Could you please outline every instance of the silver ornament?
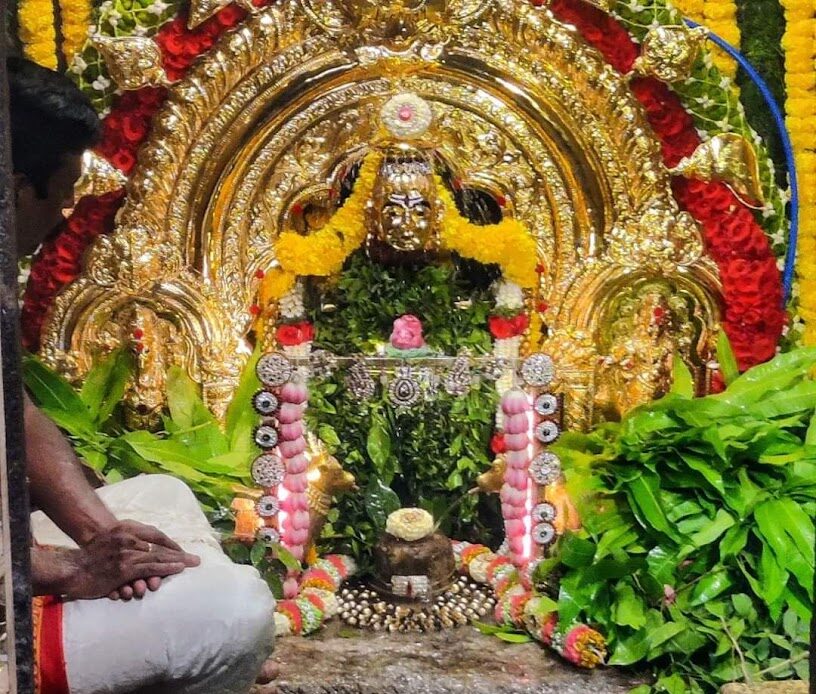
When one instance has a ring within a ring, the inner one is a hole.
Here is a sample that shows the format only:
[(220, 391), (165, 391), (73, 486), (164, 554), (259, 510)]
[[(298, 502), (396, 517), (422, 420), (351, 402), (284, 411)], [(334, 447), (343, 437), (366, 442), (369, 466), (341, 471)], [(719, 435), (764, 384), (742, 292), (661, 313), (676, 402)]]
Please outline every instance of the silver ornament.
[(259, 361), (256, 368), (256, 372), (260, 381), (268, 388), (276, 388), (281, 386), (290, 380), (294, 370), (294, 368), (290, 361), (283, 355), (279, 353), (272, 353), (262, 356)]
[(256, 508), (258, 515), (264, 518), (273, 517), (279, 513), (280, 507), (279, 500), (275, 496), (268, 495), (261, 498), (258, 502)]
[(472, 379), (468, 357), (457, 357), (450, 369), (445, 375), (443, 381), (443, 387), (448, 394), (454, 396), (462, 396), (467, 394), (470, 390), (472, 386)]
[(549, 523), (540, 523), (533, 529), (533, 538), (536, 544), (544, 546), (549, 545), (555, 537), (556, 533), (554, 526)]
[(259, 447), (265, 450), (273, 449), (278, 444), (279, 438), (278, 432), (273, 425), (261, 425), (255, 431), (254, 440)]
[(550, 452), (543, 452), (536, 457), (532, 462), (529, 469), (530, 476), (537, 484), (545, 486), (553, 483), (557, 481), (561, 473), (561, 466), (560, 459), (554, 454)]
[(279, 408), (280, 404), (278, 397), (269, 391), (261, 390), (255, 394), (252, 401), (255, 411), (263, 417), (270, 417), (276, 413)]
[(555, 376), (555, 366), (551, 357), (547, 355), (538, 353), (530, 356), (523, 362), (521, 369), (521, 376), (527, 385), (535, 387), (546, 387), (552, 382)]
[(549, 421), (544, 421), (537, 425), (535, 433), (536, 439), (542, 443), (546, 444), (551, 443), (559, 437), (560, 433), (559, 427), (555, 422)]
[(388, 386), (387, 396), (390, 403), (397, 408), (411, 408), (418, 404), (422, 396), (422, 392), (419, 382), (416, 380), (410, 367), (400, 367), (395, 377)]
[(365, 365), (361, 362), (357, 362), (348, 369), (345, 381), (346, 388), (350, 391), (355, 398), (362, 401), (367, 401), (372, 399), (376, 392), (376, 384)]
[(559, 402), (557, 396), (550, 394), (543, 394), (536, 399), (534, 407), (537, 413), (542, 416), (552, 416), (559, 410)]
[(253, 481), (259, 486), (267, 488), (277, 486), (283, 481), (285, 473), (285, 465), (279, 456), (267, 453), (256, 458), (252, 465), (251, 473)]
[(540, 523), (544, 522), (551, 523), (556, 519), (557, 512), (555, 506), (548, 502), (537, 504), (533, 510), (533, 518), (535, 522)]
[(280, 534), (276, 529), (268, 527), (263, 527), (258, 531), (257, 536), (259, 540), (268, 544), (278, 544), (280, 541)]

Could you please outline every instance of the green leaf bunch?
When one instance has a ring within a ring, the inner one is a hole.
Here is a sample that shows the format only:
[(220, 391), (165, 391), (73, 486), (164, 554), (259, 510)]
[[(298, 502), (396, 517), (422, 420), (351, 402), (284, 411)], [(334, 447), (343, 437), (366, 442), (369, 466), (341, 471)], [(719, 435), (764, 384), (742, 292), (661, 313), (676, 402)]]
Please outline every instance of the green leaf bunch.
[(663, 400), (635, 409), (619, 423), (602, 425), (590, 435), (565, 435), (556, 449), (564, 462), (568, 486), (579, 507), (585, 530), (561, 538), (554, 563), (561, 575), (558, 613), (566, 623), (579, 619), (598, 625), (610, 641), (612, 665), (651, 667), (655, 674), (654, 692), (714, 692), (724, 683), (739, 680), (751, 682), (807, 676), (807, 632), (813, 606), (814, 556), (814, 515), (816, 500), (816, 383), (807, 375), (816, 362), (816, 349), (798, 349), (738, 376), (729, 367), (727, 344), (721, 341), (719, 357), (730, 385), (720, 394), (694, 400), (681, 384)]
[(97, 361), (78, 391), (66, 380), (34, 357), (27, 357), (24, 362), (24, 378), (27, 389), (40, 409), (68, 435), (79, 457), (107, 482), (111, 483), (143, 473), (172, 475), (186, 482), (197, 495), (206, 510), (219, 511), (222, 517), (234, 494), (234, 486), (250, 483), (249, 467), (258, 450), (252, 440), (252, 432), (257, 420), (251, 405), (252, 395), (259, 387), (254, 368), (258, 358), (257, 353), (250, 359), (228, 410), (223, 430), (203, 402), (198, 387), (183, 369), (172, 367), (167, 375), (167, 410), (162, 419), (162, 430), (157, 433), (145, 430), (129, 431), (125, 425), (121, 403), (133, 373), (132, 355), (127, 350), (119, 350)]

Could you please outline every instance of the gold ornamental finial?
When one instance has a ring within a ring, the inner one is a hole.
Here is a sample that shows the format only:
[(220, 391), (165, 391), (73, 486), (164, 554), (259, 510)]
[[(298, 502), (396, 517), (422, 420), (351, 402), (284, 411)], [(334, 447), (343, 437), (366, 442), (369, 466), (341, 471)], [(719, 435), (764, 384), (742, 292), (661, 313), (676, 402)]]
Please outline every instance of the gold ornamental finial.
[(643, 41), (641, 56), (636, 60), (633, 68), (635, 72), (645, 75), (653, 76), (667, 83), (677, 82), (689, 76), (709, 33), (705, 28), (700, 27), (692, 29), (683, 25), (675, 26), (660, 26), (650, 30)]
[(234, 3), (251, 14), (255, 14), (259, 8), (254, 5), (251, 0), (192, 0), (187, 25), (190, 30), (194, 29), (201, 24), (229, 5)]
[(708, 182), (713, 181), (724, 182), (744, 202), (750, 206), (754, 203), (764, 204), (764, 198), (757, 155), (755, 149), (747, 139), (735, 133), (725, 133), (713, 137), (698, 147), (692, 155), (682, 160), (671, 172), (676, 175), (681, 175), (687, 178), (697, 178)]
[(77, 201), (87, 196), (99, 196), (119, 190), (127, 183), (127, 177), (101, 156), (92, 151), (88, 151), (83, 154), (82, 163), (82, 173), (74, 187), (74, 199)]
[(160, 50), (153, 40), (145, 37), (110, 37), (95, 35), (91, 41), (102, 57), (113, 80), (121, 90), (135, 90), (147, 86), (164, 86), (170, 84), (163, 68)]

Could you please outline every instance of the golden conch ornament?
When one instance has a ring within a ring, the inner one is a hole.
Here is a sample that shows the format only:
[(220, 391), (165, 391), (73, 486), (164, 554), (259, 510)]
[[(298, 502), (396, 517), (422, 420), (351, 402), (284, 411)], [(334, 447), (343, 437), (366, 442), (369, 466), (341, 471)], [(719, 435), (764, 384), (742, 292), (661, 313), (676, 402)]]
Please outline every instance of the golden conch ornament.
[(692, 29), (683, 25), (661, 26), (651, 29), (644, 38), (641, 55), (634, 64), (634, 71), (642, 74), (656, 77), (665, 82), (672, 83), (688, 78), (708, 36), (708, 31), (701, 27)]
[(166, 86), (169, 82), (162, 65), (162, 58), (159, 48), (152, 39), (144, 37), (108, 37), (97, 35), (91, 39), (92, 44), (101, 54), (112, 79), (120, 89), (129, 91), (139, 89), (146, 86)]
[(258, 9), (250, 0), (192, 0), (187, 24), (189, 29), (194, 29), (201, 24), (229, 5), (234, 3), (251, 14), (257, 13)]
[(82, 162), (82, 173), (74, 187), (74, 199), (79, 200), (87, 196), (101, 196), (121, 189), (127, 182), (127, 177), (105, 159), (92, 151), (83, 153)]
[(725, 183), (739, 197), (750, 206), (752, 202), (764, 204), (764, 194), (760, 177), (759, 164), (755, 149), (745, 137), (732, 133), (725, 133), (713, 137), (708, 141), (700, 145), (691, 156), (685, 158), (672, 170), (673, 174), (691, 178), (696, 178), (707, 182), (716, 181)]

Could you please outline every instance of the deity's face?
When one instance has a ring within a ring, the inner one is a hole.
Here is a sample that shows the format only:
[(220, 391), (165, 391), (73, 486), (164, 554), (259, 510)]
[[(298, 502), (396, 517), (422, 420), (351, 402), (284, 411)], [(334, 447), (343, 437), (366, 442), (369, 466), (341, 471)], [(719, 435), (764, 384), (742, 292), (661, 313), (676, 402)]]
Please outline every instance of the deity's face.
[(381, 242), (400, 252), (417, 252), (432, 249), (438, 237), (438, 225), (440, 205), (436, 194), (431, 165), (427, 161), (414, 159), (396, 161), (392, 159), (384, 162), (374, 193), (374, 235)]

